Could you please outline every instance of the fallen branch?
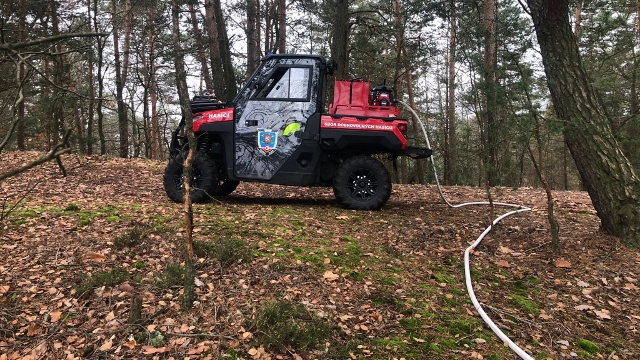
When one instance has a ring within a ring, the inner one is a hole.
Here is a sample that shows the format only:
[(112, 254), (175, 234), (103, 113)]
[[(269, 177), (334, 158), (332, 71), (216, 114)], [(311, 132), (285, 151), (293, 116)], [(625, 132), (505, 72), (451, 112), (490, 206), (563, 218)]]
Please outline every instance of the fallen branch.
[(70, 152), (71, 150), (67, 143), (68, 138), (72, 130), (67, 130), (65, 134), (62, 142), (54, 147), (51, 151), (41, 158), (23, 166), (10, 171), (4, 174), (0, 174), (0, 181), (19, 174), (42, 164), (51, 160), (56, 159), (59, 165), (64, 176), (66, 176), (66, 172), (63, 166), (62, 167), (60, 156)]

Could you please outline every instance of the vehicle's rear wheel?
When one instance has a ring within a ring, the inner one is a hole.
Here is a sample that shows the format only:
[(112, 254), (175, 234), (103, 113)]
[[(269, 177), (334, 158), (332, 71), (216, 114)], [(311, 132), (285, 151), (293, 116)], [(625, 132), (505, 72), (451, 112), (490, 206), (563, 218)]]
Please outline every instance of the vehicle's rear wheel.
[(348, 209), (361, 210), (376, 210), (382, 207), (386, 203), (390, 196), (391, 192), (391, 178), (389, 173), (381, 162), (368, 156), (360, 155), (346, 159), (337, 169), (333, 182), (334, 195), (340, 203)]
[[(198, 152), (195, 157), (193, 163), (191, 180), (190, 184), (191, 188), (191, 200), (195, 203), (204, 203), (210, 200), (217, 190), (218, 184), (218, 171), (217, 166), (213, 159), (207, 154), (203, 152)], [(163, 182), (165, 190), (170, 199), (176, 202), (183, 202), (184, 187), (182, 179), (183, 165), (186, 157), (186, 153), (180, 153), (170, 161), (165, 170), (164, 175)]]

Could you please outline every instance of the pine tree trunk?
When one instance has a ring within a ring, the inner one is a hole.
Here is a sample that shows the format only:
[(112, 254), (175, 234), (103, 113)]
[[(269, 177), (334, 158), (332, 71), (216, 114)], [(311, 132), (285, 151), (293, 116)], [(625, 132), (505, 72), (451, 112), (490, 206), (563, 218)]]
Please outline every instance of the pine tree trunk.
[(193, 30), (193, 36), (195, 40), (199, 60), (201, 65), (207, 92), (213, 91), (213, 84), (207, 60), (203, 43), (202, 35), (200, 29), (196, 12), (194, 7), (192, 3), (188, 3), (188, 7), (191, 19)]
[(609, 233), (620, 237), (630, 246), (640, 246), (640, 181), (630, 163), (623, 153), (611, 130), (610, 124), (590, 82), (581, 60), (575, 38), (570, 25), (568, 0), (527, 0), (531, 13), (539, 42), (548, 84), (556, 113), (565, 124), (564, 131), (565, 141), (572, 155), (585, 186), (600, 219), (603, 230)]
[[(94, 58), (93, 51), (89, 51), (88, 70), (87, 78), (89, 96), (88, 103), (87, 126), (87, 135), (86, 139), (87, 143), (87, 155), (91, 156), (93, 153), (93, 128), (95, 113), (95, 102), (94, 65)], [(91, 19), (91, 0), (87, 0), (86, 6), (87, 14), (87, 19)], [(91, 24), (89, 20), (88, 31), (91, 31)]]
[(349, 0), (333, 0), (331, 6), (334, 10), (332, 38), (331, 45), (331, 57), (337, 64), (337, 70), (335, 73), (336, 79), (347, 79), (349, 76), (349, 63), (347, 50), (348, 48), (348, 33), (349, 11)]
[(448, 185), (455, 185), (457, 182), (457, 135), (455, 103), (455, 92), (456, 56), (457, 17), (456, 12), (455, 0), (451, 0), (450, 26), (449, 47), (448, 70), (447, 95), (447, 131), (445, 135), (446, 143), (444, 182)]
[(246, 4), (247, 28), (246, 26), (247, 48), (247, 72), (245, 78), (247, 81), (257, 67), (260, 56), (259, 35), (258, 30), (259, 26), (258, 15), (258, 0), (248, 0)]
[[(98, 98), (96, 106), (97, 120), (97, 129), (100, 146), (100, 155), (106, 155), (106, 141), (104, 132), (103, 121), (102, 101), (104, 89), (104, 76), (103, 72), (104, 60), (104, 49), (105, 41), (100, 37), (95, 38), (97, 42), (98, 66), (97, 72), (98, 84), (98, 92), (97, 94)], [(97, 16), (98, 12), (98, 0), (93, 0), (93, 18), (94, 32), (98, 33), (99, 32)]]
[(500, 130), (497, 117), (497, 94), (496, 59), (495, 16), (495, 4), (494, 0), (485, 0), (484, 9), (484, 36), (485, 40), (484, 57), (484, 79), (486, 135), (485, 149), (486, 155), (487, 176), (490, 187), (501, 183), (501, 177), (499, 171), (499, 161), (498, 150), (500, 146)]
[[(407, 89), (409, 104), (410, 108), (416, 109), (414, 92), (412, 75), (412, 71), (407, 71), (405, 75), (407, 84)], [(424, 159), (416, 160), (416, 169), (418, 181), (419, 184), (426, 184), (425, 176)], [(417, 140), (423, 137), (418, 127), (418, 120), (412, 114), (411, 120), (412, 131)]]
[(216, 97), (224, 100), (226, 97), (222, 61), (220, 54), (218, 39), (217, 20), (215, 15), (214, 0), (205, 0), (205, 19), (209, 41), (209, 51), (210, 55), (213, 86), (213, 90)]
[(128, 156), (128, 143), (129, 139), (127, 113), (123, 97), (124, 83), (123, 69), (121, 59), (119, 40), (119, 24), (116, 4), (116, 0), (112, 0), (112, 15), (113, 29), (114, 53), (115, 73), (116, 97), (118, 118), (119, 138), (119, 156), (126, 159)]
[[(18, 75), (17, 79), (20, 95), (17, 104), (17, 121), (18, 121), (16, 134), (17, 146), (19, 150), (24, 151), (25, 149), (25, 130), (24, 117), (25, 113), (24, 90), (25, 82), (23, 82), (23, 76), (25, 76), (25, 69), (24, 62), (20, 59), (18, 63)], [(19, 34), (18, 38), (20, 42), (26, 42), (26, 9), (25, 0), (19, 0), (19, 18), (18, 20), (19, 24), (18, 28)]]
[(281, 55), (286, 53), (286, 0), (278, 0), (278, 32), (278, 51)]
[(214, 13), (216, 18), (216, 22), (218, 37), (218, 44), (222, 65), (225, 90), (224, 96), (221, 100), (231, 100), (237, 95), (237, 88), (235, 76), (235, 72), (232, 61), (230, 49), (230, 45), (221, 4), (221, 0), (213, 0), (214, 4)]

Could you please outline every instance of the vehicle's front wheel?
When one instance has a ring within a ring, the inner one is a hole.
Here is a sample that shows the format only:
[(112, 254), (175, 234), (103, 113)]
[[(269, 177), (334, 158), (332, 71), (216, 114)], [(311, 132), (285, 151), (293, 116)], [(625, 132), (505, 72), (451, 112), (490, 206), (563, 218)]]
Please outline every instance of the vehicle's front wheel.
[[(202, 152), (198, 152), (195, 157), (193, 163), (191, 180), (190, 184), (191, 188), (191, 200), (195, 203), (204, 203), (210, 200), (215, 193), (218, 185), (218, 171), (217, 166), (213, 159), (207, 154)], [(183, 165), (186, 157), (186, 153), (180, 153), (170, 161), (165, 170), (164, 175), (163, 182), (165, 190), (170, 199), (176, 202), (183, 202), (184, 187), (182, 179)]]
[(388, 171), (381, 162), (368, 156), (358, 155), (347, 159), (339, 166), (334, 176), (333, 185), (334, 194), (337, 200), (344, 206), (349, 209), (360, 210), (376, 210), (382, 207), (386, 203), (390, 196), (391, 192), (391, 178)]

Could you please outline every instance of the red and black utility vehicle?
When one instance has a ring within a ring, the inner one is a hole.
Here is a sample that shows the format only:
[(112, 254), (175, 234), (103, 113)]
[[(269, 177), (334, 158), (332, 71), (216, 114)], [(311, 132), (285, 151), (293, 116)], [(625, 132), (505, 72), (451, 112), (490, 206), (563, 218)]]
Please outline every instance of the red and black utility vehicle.
[[(317, 55), (276, 55), (267, 56), (233, 101), (223, 103), (208, 97), (195, 97), (191, 103), (194, 118), (193, 127), (197, 140), (198, 147), (193, 169), (191, 198), (195, 202), (205, 202), (213, 196), (226, 196), (233, 192), (240, 181), (299, 186), (315, 186), (332, 187), (337, 200), (346, 208), (361, 210), (379, 209), (386, 203), (391, 193), (391, 178), (387, 169), (374, 155), (386, 155), (394, 159), (401, 155), (424, 159), (431, 155), (431, 149), (407, 146), (407, 120), (398, 118), (400, 112), (394, 101), (392, 87), (379, 85), (371, 89), (368, 82), (357, 79), (349, 81), (335, 81), (333, 102), (325, 113), (324, 94), (327, 79), (332, 75), (332, 63)], [(184, 121), (173, 133), (170, 146), (171, 158), (164, 175), (164, 187), (169, 197), (178, 203), (183, 197), (182, 170), (188, 144), (184, 132)]]

